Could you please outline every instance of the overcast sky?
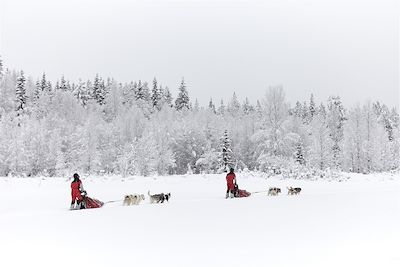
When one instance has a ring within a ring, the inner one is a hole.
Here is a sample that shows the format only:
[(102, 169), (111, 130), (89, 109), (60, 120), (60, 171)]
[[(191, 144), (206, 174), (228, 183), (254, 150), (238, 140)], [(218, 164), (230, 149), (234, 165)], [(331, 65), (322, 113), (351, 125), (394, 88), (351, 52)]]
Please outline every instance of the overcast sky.
[(142, 79), (150, 82), (154, 76), (164, 85), (168, 85), (175, 96), (182, 76), (186, 78), (191, 99), (198, 98), (205, 105), (211, 96), (218, 103), (222, 97), (227, 101), (235, 91), (240, 100), (247, 96), (252, 101), (263, 97), (268, 86), (280, 85), (284, 87), (287, 98), (292, 104), (297, 100), (307, 100), (312, 92), (318, 101), (324, 101), (331, 95), (340, 95), (346, 104), (362, 103), (366, 100), (379, 100), (391, 106), (399, 106), (399, 4), (394, 0), (296, 0), (236, 1), (164, 0), (154, 1), (92, 0), (0, 0), (0, 55), (8, 68), (22, 69), (35, 78), (45, 71), (53, 81), (63, 75), (70, 80), (91, 79), (98, 73), (105, 77), (113, 77), (122, 82)]

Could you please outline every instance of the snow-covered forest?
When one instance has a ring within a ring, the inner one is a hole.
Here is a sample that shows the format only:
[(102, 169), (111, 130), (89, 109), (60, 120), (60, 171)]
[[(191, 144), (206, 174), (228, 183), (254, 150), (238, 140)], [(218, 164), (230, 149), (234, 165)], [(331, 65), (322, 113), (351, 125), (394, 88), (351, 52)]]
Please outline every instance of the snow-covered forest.
[(287, 102), (283, 88), (278, 85), (265, 90), (260, 88), (260, 99), (255, 103), (250, 103), (248, 99), (238, 99), (233, 91), (230, 99), (210, 99), (208, 105), (202, 107), (196, 99), (190, 98), (190, 90), (183, 79), (175, 86), (179, 88), (178, 95), (173, 96), (168, 88), (155, 78), (151, 81), (135, 81), (124, 83), (97, 75), (91, 80), (70, 81), (63, 77), (56, 81), (50, 81), (44, 72), (43, 77), (31, 78), (22, 71), (9, 70), (0, 62), (0, 176), (58, 176), (77, 171), (88, 174), (148, 175), (153, 174), (218, 173), (231, 166), (239, 170), (247, 169), (273, 173), (301, 168), (313, 172), (333, 170), (367, 173), (399, 169), (399, 112), (394, 108), (378, 102), (370, 102), (346, 108), (338, 95), (317, 103), (312, 95), (293, 104)]

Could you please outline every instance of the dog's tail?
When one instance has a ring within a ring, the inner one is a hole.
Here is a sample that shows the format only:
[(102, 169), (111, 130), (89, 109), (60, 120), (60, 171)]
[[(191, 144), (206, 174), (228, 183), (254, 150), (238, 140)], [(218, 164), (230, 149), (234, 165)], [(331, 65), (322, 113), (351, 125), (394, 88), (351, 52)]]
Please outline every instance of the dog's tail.
[(150, 196), (151, 196), (150, 191), (149, 189), (148, 194)]

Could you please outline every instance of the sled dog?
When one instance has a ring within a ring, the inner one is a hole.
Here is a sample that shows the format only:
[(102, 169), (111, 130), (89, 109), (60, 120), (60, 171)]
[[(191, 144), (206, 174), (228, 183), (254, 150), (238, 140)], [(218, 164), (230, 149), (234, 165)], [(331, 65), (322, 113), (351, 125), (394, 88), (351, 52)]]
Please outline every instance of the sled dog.
[(168, 202), (171, 196), (171, 193), (161, 193), (152, 195), (151, 196), (150, 191), (148, 191), (148, 194), (150, 198), (150, 203), (162, 203), (166, 200)]
[(134, 205), (138, 205), (141, 201), (145, 199), (144, 195), (142, 194), (135, 194), (131, 195), (126, 195), (124, 198), (123, 205), (128, 205), (126, 206)]
[(295, 195), (300, 194), (301, 190), (301, 188), (297, 187), (295, 188), (291, 187), (287, 187), (288, 191), (288, 195)]
[(268, 195), (275, 196), (277, 196), (280, 192), (281, 194), (281, 189), (276, 187), (270, 187), (268, 191)]

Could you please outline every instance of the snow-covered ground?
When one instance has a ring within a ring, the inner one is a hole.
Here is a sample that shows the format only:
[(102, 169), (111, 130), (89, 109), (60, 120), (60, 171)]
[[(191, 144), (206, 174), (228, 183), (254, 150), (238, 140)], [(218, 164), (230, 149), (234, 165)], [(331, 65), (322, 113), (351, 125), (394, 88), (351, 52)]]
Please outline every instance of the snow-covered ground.
[[(400, 266), (400, 177), (395, 175), (354, 175), (347, 181), (317, 181), (283, 180), (275, 178), (264, 179), (248, 174), (237, 174), (240, 187), (251, 192), (266, 190), (270, 186), (282, 187), (283, 193), (276, 197), (268, 197), (265, 192), (253, 194), (250, 198), (236, 199), (225, 199), (225, 180), (223, 175), (191, 175), (187, 176), (114, 178), (87, 178), (82, 181), (89, 195), (104, 201), (121, 200), (125, 194), (154, 192), (172, 192), (172, 199), (167, 204), (149, 204), (148, 198), (138, 206), (122, 206), (122, 202), (107, 203), (102, 209), (69, 211), (70, 193), (69, 180), (50, 178), (21, 179), (15, 178), (0, 178), (0, 266), (141, 266), (161, 266), (165, 267), (194, 266), (308, 266)], [(301, 196), (286, 196), (286, 186), (302, 187)]]

